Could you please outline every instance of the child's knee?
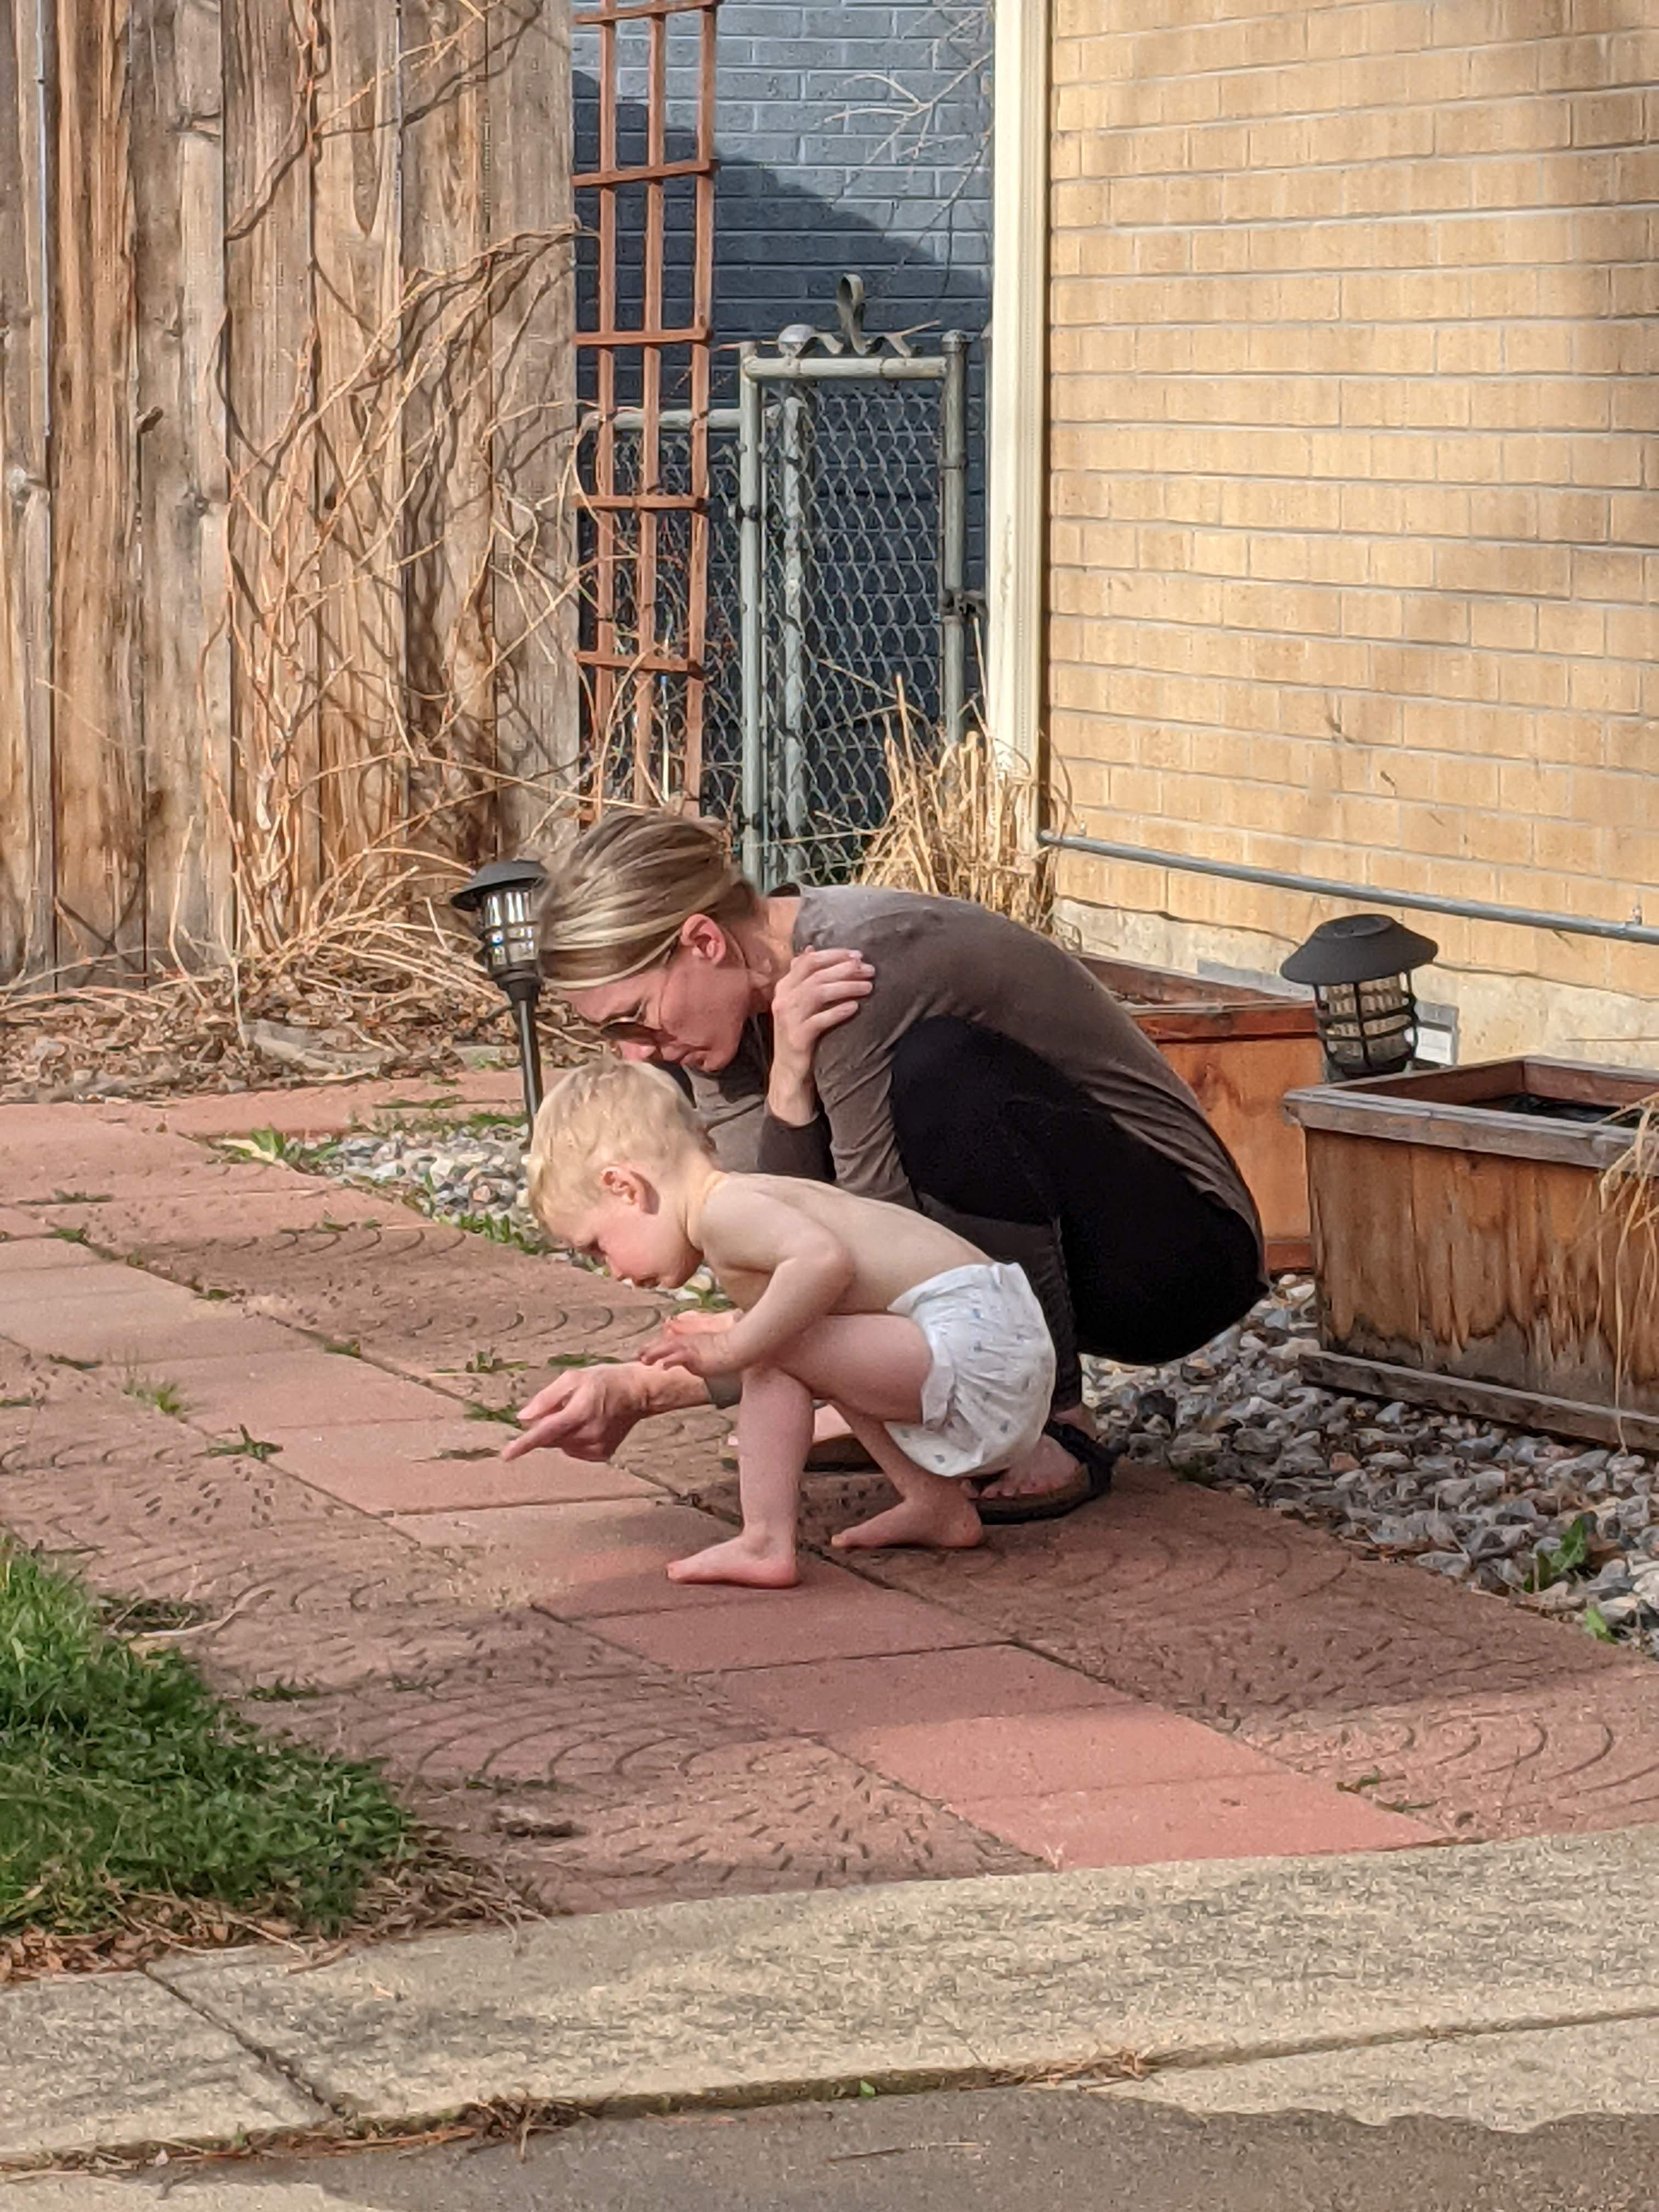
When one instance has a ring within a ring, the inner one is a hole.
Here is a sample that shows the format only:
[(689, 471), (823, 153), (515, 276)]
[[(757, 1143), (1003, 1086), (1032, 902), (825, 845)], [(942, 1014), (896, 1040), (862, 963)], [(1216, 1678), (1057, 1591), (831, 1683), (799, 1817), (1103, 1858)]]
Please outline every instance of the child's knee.
[(744, 1370), (738, 1417), (740, 1428), (746, 1421), (796, 1419), (805, 1412), (809, 1417), (813, 1399), (806, 1386), (781, 1367), (769, 1364), (752, 1367)]
[(783, 1368), (772, 1364), (758, 1364), (744, 1370), (742, 1380), (742, 1394), (744, 1402), (798, 1393), (805, 1388)]

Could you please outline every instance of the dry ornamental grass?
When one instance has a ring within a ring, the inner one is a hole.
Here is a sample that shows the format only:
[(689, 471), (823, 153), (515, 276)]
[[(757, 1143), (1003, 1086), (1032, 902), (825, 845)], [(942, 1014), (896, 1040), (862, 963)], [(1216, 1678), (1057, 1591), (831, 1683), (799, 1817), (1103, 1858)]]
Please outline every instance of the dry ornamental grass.
[(943, 749), (919, 732), (901, 684), (884, 744), (891, 802), (890, 817), (866, 854), (860, 879), (870, 884), (975, 902), (1038, 932), (1048, 933), (1053, 918), (1053, 855), (1036, 848), (1032, 832), (1039, 787), (1036, 776), (1000, 760), (982, 725), (974, 722), (958, 744)]

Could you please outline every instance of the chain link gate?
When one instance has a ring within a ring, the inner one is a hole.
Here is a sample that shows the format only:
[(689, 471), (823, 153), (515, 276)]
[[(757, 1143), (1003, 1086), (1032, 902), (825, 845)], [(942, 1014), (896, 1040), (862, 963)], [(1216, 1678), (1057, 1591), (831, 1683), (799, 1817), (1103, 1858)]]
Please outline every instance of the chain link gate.
[(740, 364), (738, 419), (738, 621), (741, 714), (738, 787), (728, 803), (746, 874), (758, 883), (841, 881), (852, 875), (890, 809), (886, 745), (896, 736), (926, 748), (961, 737), (968, 692), (967, 337), (947, 331), (936, 355), (915, 353), (902, 335), (873, 337), (863, 331), (863, 283), (848, 276), (838, 286), (836, 332), (791, 325), (771, 352), (745, 348)]
[(706, 514), (706, 568), (697, 569), (690, 544), (653, 562), (649, 638), (623, 560), (606, 609), (639, 703), (649, 694), (649, 711), (591, 717), (586, 743), (595, 805), (655, 797), (726, 819), (751, 880), (831, 882), (852, 877), (890, 810), (886, 744), (899, 736), (923, 751), (961, 736), (969, 696), (967, 336), (945, 332), (936, 355), (915, 352), (902, 337), (866, 334), (860, 280), (842, 279), (835, 332), (793, 325), (769, 349), (743, 349), (736, 406), (611, 409), (609, 479), (618, 510), (634, 493), (666, 511), (696, 503)]

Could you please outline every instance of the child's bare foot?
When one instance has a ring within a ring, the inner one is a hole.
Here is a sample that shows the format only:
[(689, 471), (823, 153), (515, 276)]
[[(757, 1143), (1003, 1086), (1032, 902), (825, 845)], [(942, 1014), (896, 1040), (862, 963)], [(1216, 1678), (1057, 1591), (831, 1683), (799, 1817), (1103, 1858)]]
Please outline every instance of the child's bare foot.
[(669, 1564), (666, 1572), (670, 1579), (680, 1583), (714, 1583), (765, 1589), (782, 1589), (794, 1586), (799, 1581), (793, 1545), (780, 1549), (741, 1534)]
[(835, 1548), (853, 1549), (913, 1547), (952, 1549), (973, 1548), (983, 1542), (984, 1530), (970, 1496), (955, 1488), (941, 1498), (910, 1498), (831, 1538)]

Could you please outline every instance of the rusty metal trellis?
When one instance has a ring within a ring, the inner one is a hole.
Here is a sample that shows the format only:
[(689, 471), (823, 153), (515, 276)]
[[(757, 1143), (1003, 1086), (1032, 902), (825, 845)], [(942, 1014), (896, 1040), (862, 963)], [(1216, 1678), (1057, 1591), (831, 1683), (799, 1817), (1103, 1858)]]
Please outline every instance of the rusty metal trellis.
[[(610, 795), (696, 802), (701, 787), (708, 541), (708, 415), (713, 303), (716, 0), (603, 0), (574, 10), (572, 27), (590, 40), (597, 85), (595, 161), (573, 177), (579, 216), (596, 243), (592, 279), (575, 342), (583, 359), (582, 505), (587, 520), (586, 607), (580, 646), (592, 804)], [(690, 416), (675, 437), (674, 489), (664, 489), (661, 439), (665, 398)], [(672, 192), (677, 217), (689, 198), (690, 270), (669, 265), (685, 226), (668, 223)], [(618, 468), (618, 428), (628, 432), (623, 467)], [(689, 128), (670, 110), (690, 110)], [(665, 562), (684, 572), (665, 577)]]

